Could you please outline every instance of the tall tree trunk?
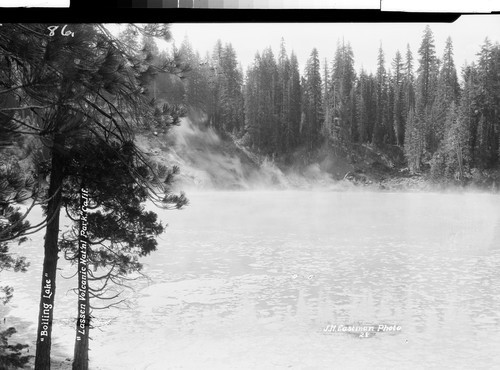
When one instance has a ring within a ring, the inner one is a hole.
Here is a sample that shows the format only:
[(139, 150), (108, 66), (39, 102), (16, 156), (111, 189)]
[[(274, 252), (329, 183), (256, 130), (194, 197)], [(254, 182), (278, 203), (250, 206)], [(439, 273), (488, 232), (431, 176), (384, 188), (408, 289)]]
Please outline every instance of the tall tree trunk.
[(460, 181), (462, 181), (464, 177), (463, 165), (463, 161), (462, 152), (460, 146), (460, 144), (457, 144), (456, 149), (457, 153), (457, 157), (459, 166), (459, 171)]
[(59, 219), (60, 213), (62, 193), (62, 186), (64, 175), (63, 168), (64, 164), (60, 149), (64, 147), (65, 137), (61, 134), (55, 134), (52, 152), (52, 161), (49, 190), (48, 195), (47, 217), (49, 221), (47, 225), (44, 246), (44, 255), (41, 290), (41, 295), (39, 309), (37, 339), (35, 365), (35, 370), (50, 370), (50, 365), (51, 337), (53, 318), (54, 301), (56, 286), (56, 277), (58, 254)]
[(88, 249), (87, 218), (88, 196), (88, 191), (82, 182), (80, 193), (80, 222), (79, 243), (78, 266), (78, 308), (77, 306), (78, 318), (76, 324), (76, 336), (74, 350), (74, 360), (72, 366), (73, 370), (88, 370), (88, 363), (89, 327), (90, 323), (89, 308), (88, 270)]

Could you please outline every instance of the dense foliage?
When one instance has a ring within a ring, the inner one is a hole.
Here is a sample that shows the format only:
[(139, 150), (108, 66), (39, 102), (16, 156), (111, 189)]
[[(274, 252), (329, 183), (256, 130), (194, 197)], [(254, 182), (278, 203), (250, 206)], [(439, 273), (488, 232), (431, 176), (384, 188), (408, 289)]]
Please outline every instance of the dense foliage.
[[(89, 261), (83, 268), (92, 268), (86, 288), (87, 292), (85, 327), (90, 325), (90, 308), (95, 307), (90, 298), (104, 299), (110, 304), (117, 295), (116, 286), (110, 296), (108, 287), (123, 284), (126, 274), (140, 271), (142, 266), (138, 259), (156, 250), (156, 237), (165, 230), (155, 213), (145, 210), (144, 201), (149, 200), (166, 208), (181, 208), (187, 201), (183, 194), (177, 196), (170, 191), (171, 180), (179, 168), (156, 165), (134, 144), (134, 134), (141, 130), (166, 130), (179, 122), (185, 112), (184, 108), (164, 101), (160, 103), (148, 94), (147, 87), (159, 73), (179, 78), (185, 69), (176, 58), (155, 59), (152, 53), (154, 37), (171, 38), (167, 24), (132, 25), (127, 28), (128, 34), (121, 38), (115, 37), (101, 24), (75, 24), (70, 26), (45, 24), (3, 24), (0, 30), (0, 96), (6, 96), (0, 103), (0, 128), (10, 134), (6, 141), (4, 136), (1, 145), (7, 145), (14, 140), (29, 144), (32, 149), (21, 172), (32, 177), (16, 176), (9, 164), (2, 166), (0, 186), (0, 202), (2, 206), (2, 220), (7, 222), (0, 229), (0, 241), (21, 237), (34, 227), (46, 228), (35, 363), (36, 369), (49, 369), (54, 300), (56, 289), (58, 254), (61, 250), (74, 262), (83, 258), (77, 250), (79, 191), (83, 188), (88, 189), (91, 200), (89, 218)], [(42, 206), (45, 215), (40, 225), (31, 226), (23, 223), (22, 215), (8, 204), (21, 202), (23, 186), (27, 188), (25, 197)], [(76, 341), (73, 368), (84, 369), (88, 367), (88, 341)], [(75, 223), (71, 232), (60, 233), (60, 216), (62, 208)], [(2, 243), (0, 259), (7, 268), (21, 269), (23, 260), (16, 261), (4, 256), (5, 249)], [(134, 42), (139, 34), (148, 42), (141, 46)]]
[(431, 28), (427, 25), (423, 32), (421, 43), (415, 57), (408, 45), (404, 52), (399, 51), (390, 59), (384, 54), (383, 45), (379, 46), (376, 71), (371, 73), (363, 69), (357, 73), (354, 68), (354, 54), (348, 41), (338, 41), (334, 60), (321, 66), (318, 50), (313, 48), (302, 74), (293, 51), (288, 55), (283, 39), (277, 57), (269, 47), (257, 54), (243, 77), (232, 46), (218, 41), (211, 56), (201, 57), (194, 52), (186, 39), (180, 47), (193, 69), (187, 76), (188, 85), (170, 85), (171, 97), (203, 110), (209, 116), (209, 124), (220, 132), (234, 135), (256, 151), (271, 157), (284, 157), (299, 150), (310, 155), (322, 145), (327, 144), (339, 153), (349, 154), (355, 144), (380, 147), (399, 146), (404, 152), (409, 170), (414, 174), (428, 169), (436, 179), (466, 180), (481, 171), (499, 167), (500, 115), (500, 46), (486, 39), (480, 48), (477, 61), (462, 68), (459, 74), (454, 64), (452, 39), (448, 38), (442, 54), (438, 53)]

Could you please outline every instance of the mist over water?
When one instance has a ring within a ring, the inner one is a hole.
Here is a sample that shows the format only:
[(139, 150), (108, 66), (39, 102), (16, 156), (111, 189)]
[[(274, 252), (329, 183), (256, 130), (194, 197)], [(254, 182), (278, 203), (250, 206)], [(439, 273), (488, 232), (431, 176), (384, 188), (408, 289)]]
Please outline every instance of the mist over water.
[[(322, 163), (312, 164), (301, 173), (283, 172), (273, 162), (256, 157), (236, 142), (222, 139), (211, 129), (186, 119), (168, 136), (139, 137), (139, 145), (156, 159), (180, 166), (182, 173), (176, 186), (187, 191), (190, 204), (181, 211), (162, 211), (149, 206), (169, 228), (160, 236), (158, 250), (143, 260), (148, 278), (130, 282), (132, 290), (126, 291), (129, 307), (95, 312), (95, 328), (91, 332), (90, 367), (97, 370), (132, 369), (347, 369), (371, 368), (480, 369), (500, 368), (500, 326), (500, 197), (492, 194), (397, 193), (354, 190), (343, 183), (337, 183), (323, 169)], [(43, 233), (38, 233), (19, 248), (19, 253), (28, 257), (32, 266), (26, 274), (3, 273), (0, 279), (16, 287), (8, 320), (21, 319), (27, 326), (20, 340), (34, 345), (41, 270)], [(70, 290), (76, 286), (76, 279), (62, 279), (73, 274), (75, 270), (61, 259), (56, 298), (54, 330), (54, 359), (72, 358), (76, 301)], [(400, 325), (400, 332), (378, 333), (368, 339), (344, 333), (327, 333), (328, 325)], [(62, 215), (62, 228), (71, 223)]]
[(155, 155), (155, 159), (164, 162), (169, 165), (175, 164), (180, 167), (181, 172), (176, 181), (175, 188), (179, 190), (221, 190), (306, 189), (318, 187), (324, 188), (329, 187), (334, 188), (338, 186), (333, 180), (330, 174), (320, 169), (320, 164), (314, 163), (304, 167), (303, 171), (289, 170), (283, 171), (270, 159), (253, 153), (241, 144), (239, 140), (233, 137), (221, 138), (211, 127), (207, 127), (206, 116), (193, 114), (190, 118), (184, 118), (179, 126), (173, 128), (166, 137), (140, 137), (139, 146), (144, 150)]
[[(118, 209), (101, 193), (97, 204), (137, 234), (121, 246), (125, 255), (116, 257), (135, 266), (140, 250), (143, 269), (116, 281), (98, 267), (83, 281), (95, 289), (97, 281), (113, 283), (109, 293), (121, 293), (105, 300), (91, 299), (90, 370), (239, 369), (500, 369), (500, 195), (499, 144), (500, 46), (486, 39), (483, 44), (468, 42), (478, 63), (464, 66), (460, 79), (456, 73), (451, 38), (446, 43), (444, 56), (428, 25), (420, 35), (400, 35), (389, 25), (391, 36), (408, 45), (404, 58), (367, 41), (369, 36), (355, 29), (358, 38), (376, 52), (377, 75), (358, 69), (349, 40), (338, 39), (336, 52), (329, 32), (320, 33), (334, 57), (325, 59), (304, 32), (299, 38), (301, 58), (284, 37), (276, 54), (270, 47), (249, 56), (255, 60), (243, 73), (238, 47), (220, 40), (204, 58), (186, 37), (179, 48), (155, 45), (154, 36), (167, 36), (167, 26), (152, 27), (136, 24), (113, 38), (102, 25), (77, 28), (93, 38), (84, 44), (58, 31), (53, 43), (36, 42), (44, 27), (4, 26), (6, 37), (0, 37), (2, 92), (10, 96), (0, 107), (5, 119), (0, 128), (16, 134), (0, 144), (5, 149), (5, 183), (0, 186), (7, 204), (23, 195), (7, 195), (24, 187), (36, 189), (41, 201), (52, 194), (53, 173), (72, 180), (88, 171), (74, 167), (123, 144), (124, 163), (147, 163), (166, 176), (173, 165), (180, 168), (169, 191), (184, 191), (189, 202), (180, 210), (157, 209), (152, 199), (143, 206), (155, 212), (165, 229), (155, 244), (146, 239), (155, 231), (155, 216), (128, 206), (126, 197), (120, 196)], [(54, 294), (51, 365), (58, 370), (72, 369), (77, 317), (83, 306), (78, 300), (78, 276), (86, 267), (72, 265), (63, 257), (65, 232), (93, 225), (71, 219), (64, 207), (55, 219), (60, 239), (56, 281), (43, 274), (45, 228), (28, 236), (24, 243), (9, 242), (9, 254), (25, 257), (30, 265), (25, 274), (0, 265), (0, 285), (16, 289), (8, 305), (0, 305), (0, 329), (17, 328), (9, 343), (27, 344), (24, 353), (35, 354), (41, 282), (47, 282)], [(125, 130), (124, 139), (86, 154), (74, 140), (111, 137), (115, 130)], [(152, 190), (143, 177), (155, 175), (129, 165), (134, 199)], [(233, 35), (247, 49), (265, 27), (255, 24)], [(80, 266), (85, 257), (91, 259), (117, 240), (104, 240), (95, 244), (89, 241), (86, 255), (77, 255)], [(10, 175), (10, 161), (21, 161), (15, 171), (33, 172), (35, 184), (23, 184)], [(43, 214), (38, 204), (27, 217), (31, 225), (42, 224)], [(172, 127), (163, 119), (178, 122), (176, 103), (190, 107), (178, 126)], [(218, 114), (219, 122), (211, 122), (196, 106)], [(276, 25), (275, 31), (299, 30), (294, 24)], [(212, 25), (201, 25), (201, 34), (211, 38)], [(74, 188), (63, 183), (52, 199)], [(101, 256), (112, 271), (122, 265)], [(73, 77), (79, 91), (64, 88)], [(38, 62), (31, 57), (46, 51), (47, 57)], [(74, 159), (69, 167), (59, 162), (61, 158)], [(114, 237), (121, 230), (99, 230)], [(46, 91), (46, 108), (37, 104)], [(54, 77), (53, 87), (43, 84), (47, 77)], [(130, 147), (128, 131), (140, 151)], [(358, 328), (394, 328), (381, 330), (339, 329)], [(423, 41), (415, 56), (415, 42)], [(69, 61), (68, 68), (52, 69)], [(66, 102), (75, 109), (66, 113)], [(473, 185), (486, 191), (470, 191)], [(95, 89), (84, 82), (96, 81)], [(62, 132), (71, 136), (59, 141)], [(99, 45), (95, 53), (88, 46)], [(449, 187), (437, 192), (435, 186)]]
[[(171, 225), (162, 240), (160, 250), (145, 262), (152, 282), (137, 291), (132, 310), (120, 314), (111, 333), (102, 333), (95, 339), (113, 353), (121, 353), (116, 366), (139, 361), (133, 351), (140, 347), (144, 361), (136, 364), (138, 369), (161, 369), (165, 362), (172, 368), (200, 369), (258, 369), (401, 368), (450, 369), (462, 368), (489, 369), (500, 366), (500, 360), (495, 355), (499, 345), (500, 323), (500, 290), (498, 266), (500, 262), (500, 200), (497, 196), (476, 194), (462, 195), (283, 191), (191, 192), (191, 206), (180, 212), (161, 214)], [(374, 337), (362, 339), (353, 335), (324, 333), (326, 325), (349, 325), (357, 323), (400, 325), (403, 329), (397, 333), (377, 333)], [(95, 363), (103, 364), (106, 354), (101, 351), (94, 353)]]
[[(486, 188), (482, 189), (469, 185), (466, 189), (455, 186), (445, 187), (435, 184), (425, 176), (412, 177), (405, 175), (399, 175), (394, 166), (394, 160), (372, 148), (364, 146), (359, 148), (357, 167), (325, 145), (313, 159), (305, 154), (303, 148), (299, 148), (289, 156), (286, 163), (255, 153), (249, 148), (242, 144), (242, 140), (228, 134), (223, 138), (213, 128), (209, 127), (205, 115), (192, 113), (190, 118), (183, 118), (179, 126), (173, 127), (167, 134), (145, 135), (138, 135), (136, 141), (139, 147), (153, 159), (168, 166), (177, 165), (181, 173), (174, 178), (173, 191), (256, 190), (303, 190), (326, 191), (368, 191), (372, 192), (381, 190), (453, 193), (462, 192), (488, 192)], [(353, 174), (365, 180), (361, 181), (349, 179)], [(398, 151), (398, 161), (404, 155)]]
[[(500, 198), (490, 194), (450, 194), (310, 191), (218, 191), (188, 192), (191, 204), (181, 211), (159, 211), (160, 220), (170, 225), (160, 238), (158, 251), (143, 260), (149, 280), (130, 282), (134, 290), (128, 292), (129, 308), (96, 311), (95, 328), (91, 332), (90, 367), (97, 370), (132, 369), (269, 369), (298, 368), (303, 369), (358, 368), (492, 369), (500, 366), (497, 352), (500, 345), (500, 275)], [(43, 234), (38, 233), (18, 251), (33, 263), (27, 274), (2, 274), (2, 282), (12, 283), (16, 288), (8, 319), (16, 317), (30, 323), (23, 340), (33, 345), (37, 310)], [(54, 354), (56, 358), (71, 358), (74, 337), (75, 295), (68, 291), (76, 286), (75, 279), (66, 280), (61, 276), (71, 276), (75, 270), (61, 260), (56, 298), (54, 332)], [(378, 333), (373, 337), (361, 339), (351, 334), (324, 332), (327, 325), (352, 325), (356, 323), (398, 325), (403, 329), (397, 333)], [(70, 223), (63, 218), (63, 226)]]

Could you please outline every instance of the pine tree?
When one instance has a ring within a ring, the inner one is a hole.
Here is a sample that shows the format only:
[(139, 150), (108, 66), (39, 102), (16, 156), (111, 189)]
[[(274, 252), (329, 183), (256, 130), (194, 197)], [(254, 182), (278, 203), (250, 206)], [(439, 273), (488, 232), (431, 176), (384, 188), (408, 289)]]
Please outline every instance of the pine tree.
[(239, 72), (236, 54), (231, 44), (226, 44), (222, 51), (220, 63), (221, 70), (220, 79), (220, 95), (219, 104), (221, 108), (221, 121), (219, 126), (222, 131), (236, 134), (240, 132), (242, 128), (244, 119), (244, 110), (242, 90), (242, 77)]
[(448, 110), (452, 103), (458, 104), (460, 89), (453, 59), (453, 47), (451, 38), (449, 36), (447, 39), (438, 79), (436, 99), (434, 105), (435, 112), (433, 116), (435, 117), (436, 123), (434, 126), (434, 133), (439, 144), (444, 135), (444, 127)]
[[(12, 90), (7, 93), (9, 86), (3, 85), (0, 94), (0, 135), (1, 139), (0, 146), (0, 272), (7, 270), (18, 272), (26, 272), (29, 265), (24, 257), (17, 257), (11, 246), (12, 241), (23, 242), (27, 238), (18, 236), (27, 232), (31, 227), (30, 223), (24, 220), (24, 215), (16, 205), (23, 203), (31, 197), (36, 198), (32, 191), (33, 185), (30, 177), (24, 175), (18, 163), (19, 157), (15, 153), (19, 150), (18, 137), (13, 130), (15, 126), (11, 121), (14, 115), (12, 110), (6, 111), (1, 110), (15, 107), (16, 101)], [(27, 364), (32, 356), (26, 355), (23, 351), (28, 345), (8, 343), (10, 338), (17, 330), (13, 327), (8, 327), (0, 330), (0, 368), (22, 368)], [(14, 288), (10, 286), (0, 286), (0, 303), (6, 305), (13, 296)]]
[(479, 113), (477, 97), (478, 75), (476, 66), (473, 62), (472, 64), (463, 68), (462, 73), (463, 87), (459, 106), (460, 108), (460, 115), (467, 127), (469, 134), (469, 144), (471, 160), (472, 167), (482, 167), (477, 159), (479, 157), (478, 148), (477, 132), (479, 117)]
[[(159, 197), (169, 203), (173, 201), (180, 205), (186, 202), (183, 196), (172, 198), (159, 176), (133, 143), (134, 129), (153, 127), (168, 127), (179, 122), (179, 117), (185, 113), (182, 108), (169, 105), (157, 106), (144, 95), (146, 87), (157, 73), (177, 73), (180, 69), (174, 60), (159, 67), (152, 64), (148, 53), (131, 53), (101, 25), (72, 24), (73, 37), (65, 37), (61, 33), (49, 37), (46, 24), (32, 24), (28, 25), (11, 24), (0, 27), (0, 49), (7, 51), (6, 57), (17, 72), (15, 85), (21, 86), (18, 112), (36, 111), (31, 115), (20, 114), (15, 118), (16, 130), (24, 135), (43, 138), (39, 142), (44, 148), (45, 156), (38, 156), (36, 175), (43, 178), (50, 174), (50, 183), (44, 194), (44, 205), (46, 228), (42, 277), (42, 288), (39, 311), (35, 365), (36, 369), (50, 369), (51, 334), (53, 315), (59, 242), (59, 216), (66, 197), (74, 197), (76, 186), (70, 186), (71, 182), (85, 175), (84, 169), (78, 165), (78, 157), (89, 158), (100, 148), (126, 148), (121, 161), (126, 164), (125, 154), (134, 162), (129, 177), (115, 180), (127, 182), (131, 181), (149, 197)], [(169, 37), (168, 28), (162, 25), (151, 24), (137, 29), (145, 35)], [(84, 348), (74, 363), (77, 368), (84, 369), (88, 365)], [(41, 86), (35, 89), (23, 86), (23, 81), (37, 81)], [(161, 192), (167, 192), (165, 198)], [(122, 198), (123, 203), (129, 198)]]
[(355, 119), (355, 87), (356, 75), (354, 69), (354, 58), (352, 49), (349, 43), (339, 42), (337, 48), (332, 68), (331, 86), (329, 91), (331, 106), (329, 110), (332, 118), (333, 138), (337, 145), (345, 149), (353, 142), (357, 135)]
[(405, 114), (404, 109), (404, 85), (403, 64), (401, 55), (399, 51), (397, 51), (394, 59), (392, 64), (393, 68), (392, 89), (393, 93), (393, 124), (396, 143), (398, 146), (402, 146), (404, 142), (404, 118)]
[(500, 108), (498, 95), (500, 91), (499, 87), (500, 83), (498, 52), (498, 44), (495, 51), (495, 49), (488, 38), (486, 38), (478, 54), (479, 58), (477, 66), (477, 84), (475, 90), (475, 98), (477, 106), (477, 113), (479, 120), (477, 130), (477, 155), (476, 160), (481, 168), (491, 168), (498, 162), (499, 138), (499, 126), (498, 121)]
[(304, 104), (303, 109), (305, 116), (305, 138), (309, 154), (318, 147), (321, 139), (321, 129), (323, 124), (322, 97), (321, 84), (322, 86), (320, 67), (319, 57), (317, 49), (314, 47), (306, 64), (305, 73), (304, 98)]
[(245, 127), (244, 129), (245, 133), (243, 137), (244, 143), (253, 147), (256, 145), (260, 147), (259, 136), (258, 111), (258, 104), (257, 97), (258, 89), (257, 68), (256, 64), (259, 64), (260, 55), (257, 53), (254, 60), (254, 64), (248, 68), (246, 75), (244, 87), (244, 98), (245, 120)]
[(332, 120), (331, 116), (330, 111), (332, 104), (329, 93), (329, 89), (330, 85), (328, 67), (327, 60), (325, 57), (324, 63), (323, 86), (323, 104), (324, 118), (322, 130), (322, 134), (325, 138), (330, 139), (333, 137), (333, 133)]
[(407, 160), (409, 169), (412, 173), (416, 173), (420, 172), (423, 152), (423, 148), (425, 144), (424, 131), (422, 127), (423, 123), (419, 121), (419, 119), (415, 112), (414, 108), (411, 108), (408, 114), (407, 119), (407, 124), (405, 132), (405, 156)]
[(214, 47), (211, 59), (211, 64), (214, 78), (211, 84), (211, 95), (210, 106), (212, 107), (211, 111), (211, 115), (209, 117), (209, 125), (217, 130), (221, 130), (221, 122), (222, 124), (221, 115), (221, 108), (219, 104), (222, 92), (222, 78), (223, 74), (221, 65), (223, 49), (222, 41), (218, 39)]
[(376, 88), (376, 112), (372, 142), (376, 145), (380, 145), (387, 141), (388, 136), (387, 125), (388, 127), (387, 119), (388, 96), (387, 85), (387, 74), (385, 68), (385, 56), (381, 45), (380, 45), (378, 54), (376, 79), (377, 83)]
[[(179, 49), (179, 55), (181, 56), (183, 63), (190, 66), (190, 70), (185, 75), (183, 90), (184, 90), (184, 103), (188, 106), (196, 109), (200, 109), (207, 113), (209, 109), (208, 105), (210, 100), (209, 92), (210, 68), (207, 61), (202, 61), (198, 53), (193, 51), (191, 44), (186, 36)], [(154, 79), (156, 85), (159, 79)]]
[(406, 117), (408, 113), (411, 108), (415, 108), (415, 95), (413, 65), (413, 56), (409, 44), (408, 44), (405, 58), (404, 67), (403, 91), (404, 101), (404, 106), (403, 111), (405, 118), (405, 127), (406, 125)]
[(446, 156), (446, 168), (445, 177), (456, 179), (462, 181), (465, 177), (465, 173), (468, 169), (470, 164), (469, 131), (467, 125), (467, 118), (453, 100), (448, 111), (445, 123), (444, 146), (444, 152)]
[(278, 57), (278, 83), (277, 100), (279, 120), (279, 129), (282, 134), (278, 138), (279, 142), (278, 145), (280, 154), (290, 152), (291, 142), (292, 128), (290, 120), (289, 121), (291, 106), (290, 89), (289, 89), (291, 69), (290, 61), (287, 54), (284, 40), (282, 37), (280, 45), (280, 51)]
[(278, 127), (278, 112), (276, 102), (276, 93), (278, 81), (278, 73), (277, 64), (272, 50), (269, 46), (262, 53), (258, 76), (260, 88), (259, 93), (259, 103), (261, 131), (262, 133), (262, 147), (266, 154), (273, 156), (278, 152), (278, 138), (279, 132)]
[(302, 94), (301, 89), (299, 66), (296, 56), (292, 50), (290, 58), (290, 74), (288, 88), (289, 86), (290, 108), (288, 120), (291, 130), (289, 138), (289, 145), (290, 149), (295, 149), (299, 144), (300, 127), (302, 107), (301, 104), (301, 98)]
[(433, 34), (429, 26), (426, 26), (420, 47), (418, 51), (419, 55), (419, 67), (417, 71), (416, 108), (416, 114), (420, 122), (422, 122), (425, 131), (426, 143), (426, 148), (432, 153), (437, 149), (438, 141), (435, 133), (437, 132), (435, 125), (436, 119), (435, 115), (432, 109), (436, 95), (438, 68), (438, 62), (435, 53), (434, 39)]
[(246, 138), (245, 142), (251, 143), (255, 147), (264, 154), (272, 156), (276, 155), (279, 151), (279, 119), (278, 100), (276, 96), (278, 81), (278, 68), (271, 48), (266, 48), (260, 56), (257, 52), (253, 65), (248, 69), (245, 88), (245, 113), (246, 117), (245, 124)]
[(369, 97), (367, 96), (368, 88), (368, 77), (364, 69), (362, 69), (359, 78), (357, 82), (356, 91), (356, 96), (357, 102), (356, 106), (357, 122), (357, 126), (359, 141), (363, 143), (367, 142), (369, 137), (368, 128), (368, 124), (369, 120), (368, 111)]

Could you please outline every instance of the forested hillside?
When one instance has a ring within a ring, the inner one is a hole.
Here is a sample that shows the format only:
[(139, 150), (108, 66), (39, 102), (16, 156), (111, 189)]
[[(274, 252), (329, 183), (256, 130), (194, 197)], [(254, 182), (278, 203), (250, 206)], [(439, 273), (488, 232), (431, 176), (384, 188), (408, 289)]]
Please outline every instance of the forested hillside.
[[(433, 32), (428, 25), (423, 31), (421, 43), (416, 53), (408, 47), (392, 56), (385, 55), (382, 43), (379, 47), (376, 71), (355, 70), (353, 52), (348, 40), (338, 40), (334, 59), (320, 63), (319, 51), (314, 47), (305, 66), (300, 66), (293, 51), (288, 51), (283, 39), (277, 56), (270, 47), (256, 53), (253, 63), (244, 71), (232, 45), (217, 41), (211, 55), (201, 55), (192, 48), (187, 37), (175, 51), (190, 68), (183, 81), (161, 76), (151, 83), (149, 93), (157, 98), (184, 104), (202, 110), (207, 116), (207, 125), (220, 134), (231, 134), (252, 152), (266, 156), (282, 166), (295, 165), (298, 158), (306, 164), (316, 163), (326, 147), (331, 155), (348, 160), (358, 172), (371, 169), (356, 165), (367, 151), (391, 157), (390, 162), (404, 154), (399, 173), (416, 176), (421, 174), (437, 182), (467, 183), (472, 182), (491, 185), (498, 181), (500, 116), (500, 45), (485, 38), (483, 45), (478, 45), (476, 62), (459, 67), (455, 65), (453, 55), (453, 40), (448, 37), (444, 50), (436, 50)], [(168, 55), (146, 39), (142, 41), (160, 60)], [(121, 37), (128, 37), (126, 30)]]
[[(409, 47), (387, 56), (383, 45), (363, 40), (364, 47), (373, 49), (374, 68), (357, 70), (353, 48), (347, 38), (339, 40), (330, 61), (321, 57), (322, 50), (309, 43), (317, 39), (312, 32), (300, 41), (308, 47), (303, 55), (288, 49), (284, 38), (279, 48), (266, 47), (257, 52), (251, 64), (243, 66), (239, 59), (255, 29), (253, 24), (236, 36), (245, 46), (239, 49), (220, 39), (206, 56), (194, 50), (187, 38), (175, 46), (170, 24), (1, 23), (0, 34), (0, 369), (33, 368), (39, 370), (72, 369), (187, 368), (300, 368), (305, 362), (318, 369), (350, 363), (360, 351), (345, 341), (318, 337), (363, 322), (363, 328), (337, 334), (366, 334), (362, 340), (384, 341), (385, 353), (367, 352), (357, 367), (400, 368), (424, 360), (426, 369), (442, 363), (469, 368), (500, 368), (490, 361), (500, 344), (498, 304), (500, 289), (498, 276), (500, 229), (500, 44), (484, 39), (472, 63), (457, 67), (453, 55), (452, 38), (438, 51), (432, 30), (426, 26), (417, 51)], [(388, 326), (412, 335), (412, 349), (385, 330)], [(463, 341), (435, 339), (437, 333), (475, 333)], [(416, 194), (411, 191), (460, 190), (461, 194)], [(497, 194), (471, 194), (477, 189)], [(393, 353), (404, 353), (394, 363)]]

